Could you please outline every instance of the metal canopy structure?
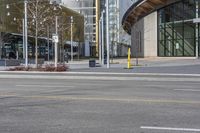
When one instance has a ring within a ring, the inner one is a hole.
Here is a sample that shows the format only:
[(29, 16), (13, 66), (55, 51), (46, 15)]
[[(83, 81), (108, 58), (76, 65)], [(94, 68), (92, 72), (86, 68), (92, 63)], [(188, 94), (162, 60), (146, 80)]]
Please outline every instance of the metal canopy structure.
[(139, 20), (145, 16), (158, 9), (175, 2), (179, 1), (181, 0), (139, 0), (131, 6), (125, 14), (123, 18), (122, 23), (124, 30), (129, 34), (131, 34), (131, 27)]

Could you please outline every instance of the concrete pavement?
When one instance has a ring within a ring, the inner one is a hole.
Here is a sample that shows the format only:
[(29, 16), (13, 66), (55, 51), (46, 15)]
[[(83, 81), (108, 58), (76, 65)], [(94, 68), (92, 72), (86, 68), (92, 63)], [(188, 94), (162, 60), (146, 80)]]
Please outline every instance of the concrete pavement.
[[(69, 66), (70, 70), (68, 71), (77, 72), (106, 72), (117, 73), (115, 72), (124, 73), (168, 73), (187, 74), (200, 74), (200, 70), (199, 65), (200, 67), (200, 61), (199, 59), (191, 58), (143, 58), (142, 59), (138, 59), (139, 65), (137, 66), (135, 66), (136, 59), (132, 59), (133, 69), (127, 70), (128, 69), (123, 69), (127, 67), (127, 59), (114, 59), (110, 66), (110, 69), (108, 69), (107, 70), (106, 65), (102, 65), (98, 64), (98, 66), (94, 68), (90, 68), (89, 65), (89, 61), (87, 60), (75, 61), (67, 63), (65, 63)], [(5, 70), (11, 68), (9, 67), (0, 67), (0, 70)]]
[[(158, 57), (156, 58), (139, 58), (138, 61), (139, 66), (137, 67), (150, 67), (173, 66), (180, 66), (191, 65), (195, 65), (200, 64), (200, 59), (197, 59), (193, 57), (186, 57), (184, 58), (180, 57), (174, 58), (162, 57)], [(127, 60), (126, 58), (124, 59), (116, 59), (110, 60), (111, 64), (111, 67), (114, 67), (127, 66)], [(85, 65), (87, 69), (89, 60), (80, 60), (82, 61), (77, 61), (69, 62), (68, 64), (75, 67), (80, 68), (76, 65)], [(136, 61), (135, 57), (134, 59), (131, 59), (131, 65), (132, 63), (135, 67)], [(99, 61), (97, 60), (95, 61), (99, 63)], [(103, 67), (105, 67), (104, 65)], [(73, 70), (73, 67), (72, 68)]]
[(84, 72), (112, 72), (131, 73), (164, 73), (191, 74), (200, 74), (200, 61), (199, 59), (189, 58), (159, 58), (153, 59), (149, 58), (147, 59), (139, 59), (139, 66), (135, 66), (135, 59), (132, 59), (133, 69), (129, 70), (125, 69), (123, 69), (127, 67), (126, 59), (115, 59), (113, 64), (110, 65), (110, 69), (108, 69), (107, 70), (106, 65), (100, 67), (90, 68), (89, 68), (87, 60), (79, 64), (78, 62), (69, 63), (70, 68), (70, 72), (71, 71), (79, 72), (77, 71)]

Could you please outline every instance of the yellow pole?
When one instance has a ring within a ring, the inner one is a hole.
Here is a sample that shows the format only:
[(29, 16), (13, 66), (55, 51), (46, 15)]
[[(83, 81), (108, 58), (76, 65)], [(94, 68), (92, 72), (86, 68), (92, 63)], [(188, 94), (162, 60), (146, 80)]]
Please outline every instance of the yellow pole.
[(130, 69), (131, 67), (131, 50), (132, 49), (128, 48), (128, 59), (127, 68)]
[(99, 0), (96, 0), (96, 55), (98, 58), (99, 54), (99, 14), (100, 16), (99, 11), (100, 7)]

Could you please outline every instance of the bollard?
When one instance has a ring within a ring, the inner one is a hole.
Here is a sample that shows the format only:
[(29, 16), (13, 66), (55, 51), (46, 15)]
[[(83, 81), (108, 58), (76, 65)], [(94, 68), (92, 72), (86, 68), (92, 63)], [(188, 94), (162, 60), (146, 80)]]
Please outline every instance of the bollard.
[(130, 69), (131, 69), (131, 50), (132, 49), (128, 48), (128, 59), (127, 68)]

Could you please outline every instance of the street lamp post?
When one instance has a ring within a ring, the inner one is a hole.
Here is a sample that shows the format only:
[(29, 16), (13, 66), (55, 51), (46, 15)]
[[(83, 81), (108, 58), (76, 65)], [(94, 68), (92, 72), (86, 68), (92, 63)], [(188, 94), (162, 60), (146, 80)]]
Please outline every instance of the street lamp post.
[(195, 14), (196, 16), (193, 20), (194, 25), (195, 23), (195, 29), (196, 37), (195, 35), (196, 40), (195, 38), (196, 49), (195, 47), (196, 51), (194, 52), (197, 54), (195, 55), (197, 60), (199, 57), (199, 36), (198, 38), (199, 34), (199, 25), (200, 21), (199, 14), (199, 3), (200, 2), (196, 1), (196, 14)]
[(98, 25), (99, 27), (99, 46), (98, 44), (99, 48), (99, 62), (101, 65), (102, 59), (102, 51), (101, 53), (102, 49), (101, 50), (102, 46), (102, 36), (100, 28), (101, 30), (101, 22), (102, 20), (101, 17)]
[[(58, 41), (56, 39), (55, 44), (55, 67), (57, 67), (58, 59)], [(56, 23), (55, 21), (55, 26), (56, 32), (55, 34), (58, 38), (58, 16), (56, 16), (56, 21), (55, 19)]]
[(25, 26), (24, 17), (22, 21), (24, 22), (22, 22), (23, 24), (22, 23), (23, 29), (23, 59), (27, 58), (26, 57), (26, 52), (25, 47), (26, 49), (25, 42)]
[(73, 61), (73, 16), (71, 16), (71, 61)]
[(110, 68), (110, 49), (109, 45), (110, 41), (109, 32), (109, 0), (106, 0), (106, 36), (107, 50), (107, 68)]
[(102, 36), (101, 34), (102, 42), (101, 40), (102, 52), (101, 50), (102, 54), (102, 65), (104, 65), (104, 16), (105, 10), (103, 10), (101, 14), (101, 25), (102, 33), (101, 31)]
[(28, 40), (27, 33), (28, 35), (27, 30), (28, 29), (27, 22), (27, 5), (28, 1), (26, 0), (24, 0), (24, 37), (25, 41), (24, 39), (26, 51), (25, 49), (26, 53), (25, 51), (26, 54), (25, 59), (25, 67), (28, 67)]
[(50, 37), (49, 31), (50, 33), (50, 28), (48, 24), (47, 26), (47, 42), (48, 50), (47, 48), (48, 52), (48, 57), (47, 58), (49, 62), (50, 58), (50, 54), (49, 51), (50, 53), (49, 45), (50, 44), (49, 37), (50, 39), (49, 35)]
[[(198, 60), (199, 54), (199, 38), (198, 40), (199, 36), (198, 38), (199, 32), (199, 28), (198, 30), (199, 26), (197, 22), (196, 25), (196, 57)], [(196, 18), (199, 18), (199, 3), (200, 2), (196, 1)]]

